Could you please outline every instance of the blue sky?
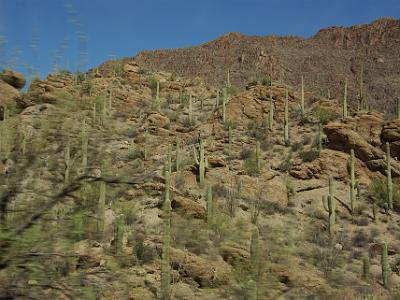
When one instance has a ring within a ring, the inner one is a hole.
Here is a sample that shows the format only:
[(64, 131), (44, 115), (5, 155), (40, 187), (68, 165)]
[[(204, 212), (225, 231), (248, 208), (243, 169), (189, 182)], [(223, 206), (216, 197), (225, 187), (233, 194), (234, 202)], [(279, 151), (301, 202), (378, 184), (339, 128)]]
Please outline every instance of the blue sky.
[(56, 63), (64, 69), (89, 69), (111, 58), (132, 56), (141, 50), (182, 47), (203, 43), (231, 31), (254, 35), (295, 35), (310, 37), (321, 28), (333, 25), (349, 26), (354, 24), (367, 23), (384, 16), (400, 18), (400, 0), (394, 0), (275, 0), (203, 0), (197, 1), (183, 0), (40, 0), (0, 0), (0, 66), (6, 64), (27, 74), (36, 70), (43, 77), (52, 70), (52, 66)]

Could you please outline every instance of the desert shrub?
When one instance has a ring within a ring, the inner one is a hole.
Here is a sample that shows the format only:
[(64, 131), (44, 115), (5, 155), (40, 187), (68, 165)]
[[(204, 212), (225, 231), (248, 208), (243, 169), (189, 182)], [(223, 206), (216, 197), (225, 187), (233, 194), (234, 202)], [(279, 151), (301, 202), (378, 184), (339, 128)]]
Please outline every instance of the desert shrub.
[(227, 194), (227, 189), (224, 185), (220, 184), (217, 184), (213, 186), (213, 196), (217, 198), (224, 198)]
[(255, 154), (253, 150), (251, 149), (245, 148), (243, 149), (242, 149), (239, 155), (239, 157), (241, 160), (245, 160), (250, 158), (255, 157)]
[(297, 142), (291, 145), (291, 150), (294, 152), (296, 152), (300, 150), (302, 151), (303, 149), (303, 144), (301, 142)]
[(315, 149), (311, 149), (309, 150), (303, 150), (299, 153), (299, 157), (301, 158), (303, 162), (311, 162), (318, 158), (319, 156), (319, 151)]
[(231, 84), (227, 89), (228, 95), (232, 95), (232, 96), (236, 95), (240, 92), (240, 88), (237, 86)]
[(367, 246), (367, 245), (369, 241), (368, 236), (364, 230), (357, 230), (352, 239), (352, 243), (355, 247), (359, 247), (363, 248), (363, 247)]
[[(149, 88), (151, 89), (153, 96), (156, 95), (157, 83), (157, 79), (154, 77), (150, 77), (149, 80)], [(160, 91), (161, 89), (161, 82), (160, 84)]]
[(319, 107), (315, 107), (312, 112), (318, 118), (321, 123), (321, 124), (325, 125), (329, 122), (338, 118), (339, 118), (339, 114), (335, 112), (328, 109), (321, 108)]
[(133, 138), (137, 137), (138, 133), (137, 129), (132, 127), (130, 127), (126, 129), (122, 132), (122, 136), (123, 135), (129, 138)]
[(268, 76), (264, 76), (261, 80), (261, 84), (265, 86), (270, 86), (271, 84), (271, 77), (267, 75)]
[(133, 149), (129, 149), (127, 156), (127, 159), (132, 160), (138, 159), (142, 159), (144, 158), (144, 154), (142, 150), (137, 148)]
[(228, 119), (228, 121), (227, 119), (224, 126), (226, 130), (228, 130), (230, 126), (233, 129), (237, 128), (237, 121), (236, 121), (232, 119)]
[(259, 174), (259, 170), (257, 162), (255, 158), (254, 157), (250, 157), (245, 160), (244, 163), (243, 167), (247, 175), (254, 176)]
[[(369, 185), (367, 190), (367, 194), (368, 198), (372, 199), (372, 202), (384, 209), (387, 201), (387, 183), (386, 178), (374, 178)], [(400, 184), (393, 183), (393, 202), (394, 210), (398, 212), (400, 211)]]
[(191, 121), (189, 117), (185, 117), (187, 118), (184, 118), (182, 122), (182, 126), (187, 127), (191, 127), (195, 125), (196, 123), (193, 117), (193, 121), (192, 119)]
[(144, 264), (153, 261), (157, 255), (156, 251), (152, 248), (144, 243), (145, 239), (144, 235), (140, 233), (138, 235), (135, 231), (133, 241), (133, 253), (141, 264)]
[(176, 122), (179, 118), (179, 113), (174, 111), (168, 111), (166, 112), (165, 113), (168, 118), (169, 118), (170, 122)]

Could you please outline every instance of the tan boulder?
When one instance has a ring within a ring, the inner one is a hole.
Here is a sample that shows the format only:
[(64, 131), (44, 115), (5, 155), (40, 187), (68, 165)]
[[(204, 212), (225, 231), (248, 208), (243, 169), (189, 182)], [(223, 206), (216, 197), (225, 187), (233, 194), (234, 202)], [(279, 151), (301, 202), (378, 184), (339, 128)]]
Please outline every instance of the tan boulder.
[(202, 287), (210, 287), (215, 285), (222, 284), (226, 283), (228, 279), (229, 267), (222, 259), (218, 260), (211, 260), (200, 257), (196, 255), (179, 249), (171, 248), (171, 262), (173, 269), (178, 270), (179, 274), (184, 277), (188, 277), (192, 279), (196, 282)]
[(28, 106), (22, 93), (12, 86), (1, 80), (0, 81), (0, 107), (7, 107), (11, 109), (14, 108), (21, 108)]
[(7, 69), (0, 73), (0, 79), (2, 80), (13, 87), (19, 90), (23, 88), (25, 86), (26, 82), (25, 76), (23, 74), (12, 70)]
[(168, 118), (159, 113), (152, 113), (148, 116), (147, 120), (150, 126), (159, 127), (164, 127), (168, 126), (170, 122)]
[(191, 199), (177, 195), (175, 195), (175, 196), (171, 203), (172, 209), (181, 211), (185, 216), (191, 216), (195, 218), (199, 218), (201, 219), (205, 217), (205, 210), (203, 206)]
[(381, 134), (381, 138), (383, 143), (389, 142), (390, 143), (391, 153), (392, 157), (396, 157), (398, 161), (399, 159), (400, 161), (400, 119), (397, 119), (390, 122), (383, 126)]

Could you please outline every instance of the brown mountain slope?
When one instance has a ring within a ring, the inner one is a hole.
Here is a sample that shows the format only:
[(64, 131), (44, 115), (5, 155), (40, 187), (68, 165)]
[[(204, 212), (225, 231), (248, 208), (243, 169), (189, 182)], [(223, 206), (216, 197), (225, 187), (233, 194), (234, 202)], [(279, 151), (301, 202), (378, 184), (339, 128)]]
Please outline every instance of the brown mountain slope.
[(372, 107), (382, 110), (394, 111), (394, 103), (400, 92), (400, 61), (399, 57), (400, 35), (400, 20), (384, 18), (373, 22), (367, 25), (358, 25), (347, 28), (341, 27), (331, 27), (321, 30), (314, 36), (308, 39), (299, 37), (259, 36), (248, 36), (237, 33), (228, 33), (215, 40), (199, 46), (167, 50), (143, 51), (133, 58), (140, 66), (154, 70), (160, 70), (172, 72), (182, 76), (201, 76), (209, 83), (218, 86), (222, 86), (226, 80), (228, 71), (230, 69), (230, 81), (235, 85), (244, 86), (252, 79), (271, 74), (274, 80), (281, 80), (290, 85), (299, 85), (302, 73), (305, 77), (306, 88), (327, 96), (329, 88), (332, 97), (340, 97), (343, 93), (343, 84), (346, 77), (348, 78), (350, 103), (356, 105), (360, 82), (363, 81), (363, 93), (366, 100)]

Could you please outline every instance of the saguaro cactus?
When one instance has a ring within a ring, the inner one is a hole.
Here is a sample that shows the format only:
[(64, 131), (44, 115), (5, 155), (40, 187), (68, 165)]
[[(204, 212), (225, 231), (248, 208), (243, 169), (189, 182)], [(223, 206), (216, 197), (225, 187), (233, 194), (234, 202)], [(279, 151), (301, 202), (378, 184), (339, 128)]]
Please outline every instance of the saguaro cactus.
[(222, 105), (223, 115), (223, 122), (225, 125), (226, 119), (226, 112), (227, 96), (227, 88), (224, 88), (223, 91)]
[(305, 111), (304, 102), (304, 77), (302, 74), (301, 79), (301, 113), (303, 117)]
[(286, 145), (289, 145), (289, 123), (288, 106), (288, 91), (286, 87), (285, 107), (284, 110), (284, 141)]
[(179, 171), (180, 167), (181, 160), (180, 155), (180, 141), (178, 137), (176, 139), (176, 148), (175, 165), (175, 170), (178, 171)]
[(335, 215), (336, 205), (334, 194), (333, 179), (332, 177), (329, 177), (329, 192), (328, 196), (323, 196), (322, 199), (323, 205), (325, 209), (329, 214), (328, 229), (331, 236), (333, 233), (333, 228), (335, 224), (335, 219), (336, 219)]
[(192, 95), (190, 92), (189, 99), (189, 120), (191, 124), (193, 121), (193, 108)]
[(70, 151), (70, 147), (68, 143), (64, 151), (64, 160), (65, 166), (64, 181), (65, 185), (68, 185), (70, 180), (70, 171), (72, 163), (71, 162)]
[(123, 240), (124, 230), (124, 223), (125, 223), (124, 219), (124, 215), (121, 214), (116, 217), (114, 225), (114, 249), (115, 255), (118, 255), (122, 253)]
[(99, 198), (97, 208), (97, 228), (100, 235), (102, 235), (104, 231), (105, 210), (106, 196), (106, 183), (103, 181), (101, 181), (100, 184)]
[(261, 170), (261, 161), (260, 156), (261, 154), (260, 143), (261, 142), (257, 141), (256, 146), (256, 157), (257, 169), (259, 173)]
[(197, 155), (197, 152), (194, 146), (193, 147), (193, 153), (195, 162), (198, 166), (199, 172), (199, 176), (200, 186), (202, 187), (204, 186), (205, 174), (205, 170), (208, 166), (208, 164), (207, 160), (205, 156), (204, 147), (202, 139), (200, 137), (199, 142), (199, 155)]
[(351, 149), (350, 156), (350, 193), (351, 207), (351, 211), (354, 213), (356, 203), (356, 189), (355, 170), (355, 156), (354, 151), (355, 150)]
[(86, 125), (86, 119), (84, 118), (82, 122), (82, 130), (81, 134), (82, 142), (82, 173), (85, 173), (86, 171), (87, 166), (88, 150), (88, 131)]
[(391, 171), (391, 161), (390, 163), (391, 157), (390, 150), (390, 146), (388, 142), (386, 142), (386, 163), (387, 167), (386, 171), (387, 175), (387, 204), (389, 209), (393, 209), (393, 185)]
[(321, 123), (318, 123), (318, 138), (317, 136), (318, 140), (318, 152), (321, 153), (322, 149), (322, 127)]
[(365, 281), (366, 280), (370, 277), (370, 262), (368, 254), (364, 254), (362, 261), (363, 261), (363, 270), (362, 277)]
[(344, 90), (343, 107), (342, 118), (344, 119), (348, 117), (347, 106), (347, 77), (345, 80)]
[(269, 128), (272, 132), (273, 126), (274, 112), (274, 108), (272, 96), (272, 92), (270, 92), (269, 107)]
[(381, 260), (382, 276), (382, 280), (384, 287), (388, 288), (388, 284), (390, 273), (390, 267), (388, 261), (387, 243), (384, 241), (382, 241), (381, 244), (382, 251), (381, 256)]
[[(161, 289), (160, 294), (161, 292), (160, 299), (163, 300), (170, 300), (170, 282), (171, 278), (170, 271), (170, 246), (171, 210), (171, 203), (169, 197), (169, 187), (166, 186), (166, 191), (168, 188), (168, 192), (165, 193), (164, 210), (164, 219), (163, 242), (162, 250), (161, 273)], [(165, 182), (169, 184), (169, 174), (166, 174)]]
[(229, 152), (231, 152), (232, 148), (233, 136), (232, 131), (232, 127), (233, 126), (229, 125), (228, 130), (228, 138), (229, 148)]
[(208, 225), (212, 225), (214, 220), (213, 221), (214, 213), (212, 189), (212, 186), (210, 185), (208, 186), (207, 195), (207, 221)]
[(217, 90), (216, 99), (216, 104), (215, 104), (217, 111), (219, 108), (220, 92), (221, 91)]
[(161, 82), (157, 81), (156, 86), (156, 94), (155, 105), (158, 110), (160, 109), (160, 83)]
[(167, 169), (169, 173), (172, 173), (172, 148), (170, 144), (168, 145), (167, 156)]

